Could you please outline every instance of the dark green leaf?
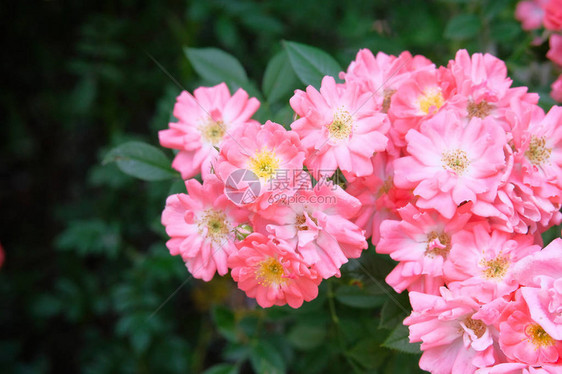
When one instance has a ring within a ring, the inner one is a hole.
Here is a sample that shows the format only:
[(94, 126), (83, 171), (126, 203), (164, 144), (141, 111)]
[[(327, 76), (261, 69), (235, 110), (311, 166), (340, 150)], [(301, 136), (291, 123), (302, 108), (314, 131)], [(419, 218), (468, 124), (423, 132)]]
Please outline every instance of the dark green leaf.
[(486, 0), (483, 9), (486, 19), (491, 20), (507, 9), (509, 9), (509, 4), (510, 0)]
[(111, 258), (115, 256), (120, 248), (121, 240), (119, 230), (116, 224), (111, 224), (99, 219), (92, 219), (90, 220), (81, 220), (71, 221), (66, 229), (57, 237), (56, 244), (57, 248), (63, 250), (72, 250), (81, 256), (85, 256), (95, 254), (104, 254)]
[(120, 145), (108, 152), (103, 161), (103, 165), (114, 161), (121, 171), (129, 175), (143, 180), (152, 181), (164, 180), (177, 177), (179, 174), (171, 168), (171, 162), (161, 150), (146, 143), (136, 141), (132, 141)]
[(219, 49), (213, 48), (189, 48), (185, 47), (184, 51), (196, 72), (205, 80), (209, 83), (215, 85), (224, 82), (234, 91), (239, 88), (243, 88), (252, 96), (260, 98), (259, 92), (249, 80), (243, 67), (235, 57)]
[(265, 340), (261, 340), (254, 346), (253, 346), (250, 357), (250, 361), (255, 372), (257, 373), (278, 374), (285, 373), (285, 362), (283, 357), (275, 347)]
[(336, 300), (343, 304), (353, 307), (362, 308), (371, 308), (375, 307), (380, 306), (385, 302), (386, 298), (384, 295), (373, 295), (366, 292), (367, 291), (356, 286), (341, 286), (336, 290), (335, 295)]
[(299, 323), (290, 330), (288, 334), (288, 338), (292, 345), (299, 349), (303, 350), (307, 350), (315, 348), (324, 343), (324, 341), (326, 334), (326, 327), (322, 325), (315, 325), (308, 323)]
[(287, 52), (283, 50), (273, 57), (268, 64), (263, 79), (262, 89), (269, 103), (273, 103), (292, 92), (297, 83), (297, 79), (288, 57)]
[(219, 49), (213, 48), (189, 48), (185, 47), (184, 51), (196, 72), (204, 79), (214, 84), (225, 82), (230, 82), (242, 86), (248, 82), (248, 78), (243, 67), (237, 59), (231, 55)]
[(151, 336), (150, 331), (146, 328), (141, 327), (134, 330), (131, 334), (129, 338), (132, 347), (134, 351), (138, 354), (142, 353), (146, 351), (149, 345), (151, 340)]
[(168, 192), (168, 196), (181, 193), (186, 194), (187, 192), (186, 188), (185, 181), (181, 179), (178, 179), (172, 183)]
[(389, 352), (389, 351), (380, 349), (379, 344), (375, 339), (371, 338), (365, 338), (361, 340), (350, 349), (347, 354), (358, 362), (364, 367), (369, 369), (373, 369), (381, 366)]
[(544, 246), (546, 246), (555, 239), (560, 237), (560, 226), (553, 226), (542, 234), (543, 242), (544, 242)]
[(48, 294), (42, 294), (37, 297), (33, 303), (33, 312), (35, 316), (44, 318), (48, 318), (53, 316), (57, 314), (61, 311), (62, 305), (61, 301), (52, 295)]
[(325, 52), (317, 48), (295, 42), (285, 41), (283, 44), (289, 58), (291, 64), (296, 74), (303, 84), (308, 85), (312, 85), (319, 88), (323, 77), (327, 75), (332, 76), (338, 80), (338, 75), (342, 70), (335, 59)]
[(518, 37), (522, 30), (520, 24), (514, 21), (506, 21), (502, 22), (496, 22), (491, 25), (490, 33), (493, 39), (499, 42), (509, 42), (514, 41)]
[(407, 316), (408, 312), (407, 306), (408, 304), (407, 297), (406, 293), (398, 295), (392, 295), (392, 299), (387, 299), (383, 305), (381, 312), (381, 317), (379, 327), (387, 329), (394, 329), (398, 324), (402, 324), (403, 319)]
[(313, 351), (307, 352), (307, 354), (301, 356), (295, 361), (294, 370), (293, 372), (298, 373), (316, 374), (317, 373), (329, 373), (334, 371), (332, 370), (326, 370), (326, 367), (331, 364), (331, 360), (335, 356), (334, 349), (329, 345), (331, 341), (327, 339), (325, 344), (324, 344)]
[(402, 324), (398, 324), (382, 345), (383, 346), (392, 349), (397, 350), (402, 352), (415, 354), (420, 353), (420, 343), (410, 343), (408, 338), (409, 334), (408, 328)]
[(246, 360), (250, 353), (251, 349), (249, 345), (245, 343), (233, 342), (228, 342), (223, 352), (223, 356), (226, 360), (233, 361), (242, 361)]
[(272, 118), (272, 121), (280, 124), (289, 131), (291, 129), (290, 125), (292, 124), (293, 120), (293, 118), (295, 114), (292, 108), (288, 105), (283, 107), (275, 113), (274, 114)]
[(229, 309), (225, 307), (221, 306), (217, 306), (212, 310), (213, 319), (220, 333), (227, 339), (231, 341), (236, 341), (237, 337), (236, 326), (234, 313)]
[(239, 41), (238, 23), (229, 17), (222, 16), (218, 18), (214, 24), (215, 31), (218, 37), (221, 41), (223, 45), (227, 46), (229, 48), (236, 48), (236, 46)]
[(468, 39), (477, 35), (481, 28), (481, 24), (480, 20), (477, 16), (470, 14), (461, 14), (452, 18), (448, 23), (445, 29), (444, 36), (449, 39), (457, 40), (461, 40)]
[(235, 365), (229, 364), (218, 364), (204, 371), (203, 374), (236, 374), (238, 373), (238, 369)]

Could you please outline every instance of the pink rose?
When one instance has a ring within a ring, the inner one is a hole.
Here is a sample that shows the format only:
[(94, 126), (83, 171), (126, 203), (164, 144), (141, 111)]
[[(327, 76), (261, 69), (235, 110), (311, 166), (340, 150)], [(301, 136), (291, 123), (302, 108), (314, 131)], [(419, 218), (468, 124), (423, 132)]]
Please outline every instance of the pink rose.
[(562, 0), (551, 0), (545, 7), (544, 25), (547, 29), (556, 31), (558, 30), (562, 30)]
[(560, 75), (556, 81), (551, 85), (551, 97), (555, 100), (559, 102), (562, 102), (562, 75)]
[(527, 257), (517, 264), (515, 271), (518, 275), (517, 277), (522, 285), (521, 291), (522, 295), (528, 306), (532, 319), (541, 326), (548, 335), (554, 339), (558, 340), (562, 340), (562, 239), (558, 238), (541, 251)]

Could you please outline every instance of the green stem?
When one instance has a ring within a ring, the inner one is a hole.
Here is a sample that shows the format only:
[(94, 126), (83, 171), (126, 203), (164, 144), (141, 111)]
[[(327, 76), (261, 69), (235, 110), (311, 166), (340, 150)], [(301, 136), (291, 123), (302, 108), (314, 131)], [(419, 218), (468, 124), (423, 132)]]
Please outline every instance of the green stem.
[(329, 305), (330, 313), (336, 333), (340, 349), (344, 357), (355, 373), (359, 374), (363, 372), (349, 356), (346, 349), (342, 330), (341, 331), (340, 321), (336, 313), (334, 298), (334, 295), (332, 283), (329, 279), (327, 282), (328, 286), (328, 301)]

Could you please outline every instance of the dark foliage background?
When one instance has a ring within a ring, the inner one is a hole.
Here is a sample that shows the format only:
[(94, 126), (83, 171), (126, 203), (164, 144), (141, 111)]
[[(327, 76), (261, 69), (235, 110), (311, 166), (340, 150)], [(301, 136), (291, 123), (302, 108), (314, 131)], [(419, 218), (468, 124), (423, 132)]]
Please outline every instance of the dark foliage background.
[[(172, 0), (70, 1), (50, 0), (34, 2), (2, 2), (0, 9), (3, 19), (0, 29), (4, 37), (0, 97), (2, 124), (0, 156), (0, 198), (3, 215), (0, 240), (7, 256), (0, 272), (0, 366), (3, 372), (28, 373), (42, 372), (131, 373), (166, 372), (219, 373), (248, 372), (330, 372), (413, 373), (418, 371), (416, 354), (396, 353), (391, 348), (412, 351), (398, 345), (381, 347), (406, 314), (380, 297), (389, 290), (381, 283), (393, 264), (370, 249), (360, 261), (347, 265), (342, 279), (324, 282), (318, 299), (300, 309), (276, 308), (265, 311), (251, 303), (225, 277), (206, 284), (190, 279), (180, 259), (171, 257), (164, 244), (166, 237), (158, 220), (170, 187), (168, 182), (142, 182), (122, 174), (114, 164), (102, 165), (102, 158), (110, 148), (127, 140), (140, 140), (157, 145), (157, 130), (167, 127), (175, 97), (182, 86), (191, 91), (201, 83), (183, 53), (182, 47), (218, 47), (237, 57), (258, 87), (270, 57), (282, 49), (281, 40), (291, 40), (321, 47), (346, 67), (360, 47), (397, 54), (406, 49), (429, 57), (437, 64), (446, 64), (458, 48), (494, 53), (506, 61), (516, 84), (524, 84), (541, 93), (543, 106), (552, 105), (546, 94), (551, 75), (544, 56), (547, 46), (529, 47), (530, 38), (513, 18), (514, 0), (445, 1), (261, 1), (239, 0), (184, 1)], [(394, 296), (408, 309), (406, 295)]]

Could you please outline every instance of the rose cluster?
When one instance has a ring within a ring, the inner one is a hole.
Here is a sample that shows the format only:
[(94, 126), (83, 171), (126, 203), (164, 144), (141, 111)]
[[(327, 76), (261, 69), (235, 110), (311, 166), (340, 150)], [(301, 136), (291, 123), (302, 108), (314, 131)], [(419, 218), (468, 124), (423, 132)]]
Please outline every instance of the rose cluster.
[[(177, 194), (169, 197), (162, 215), (162, 221), (171, 239), (166, 243), (173, 255), (181, 255), (192, 275), (208, 282), (215, 274), (224, 275), (229, 271), (238, 286), (263, 307), (288, 304), (295, 309), (318, 295), (318, 286), (322, 279), (340, 275), (340, 267), (351, 258), (358, 258), (367, 245), (364, 233), (352, 220), (360, 208), (360, 202), (320, 172), (313, 179), (312, 170), (305, 171), (307, 151), (299, 134), (271, 121), (261, 124), (251, 118), (259, 106), (259, 102), (241, 89), (231, 96), (225, 83), (214, 87), (202, 87), (195, 90), (193, 96), (184, 91), (178, 98), (173, 112), (178, 121), (159, 133), (161, 145), (179, 150), (172, 164), (187, 179), (201, 173), (202, 184), (195, 179), (186, 180), (187, 194)], [(385, 143), (376, 148), (384, 151)], [(380, 136), (385, 142), (386, 138), (381, 132)], [(375, 109), (368, 109), (375, 116)]]
[[(398, 292), (409, 291), (413, 313), (403, 322), (409, 326), (411, 342), (422, 342), (421, 368), (434, 373), (554, 373), (562, 370), (562, 240), (558, 239), (542, 250), (541, 233), (562, 221), (562, 107), (554, 107), (546, 114), (537, 104), (539, 98), (522, 87), (512, 87), (504, 62), (488, 54), (469, 54), (463, 49), (446, 66), (436, 67), (429, 59), (404, 52), (397, 57), (362, 49), (337, 82), (333, 77), (324, 77), (319, 88), (297, 90), (289, 102), (296, 115), (290, 131), (270, 120), (263, 125), (251, 119), (260, 104), (240, 89), (232, 97), (225, 85), (198, 88), (193, 95), (181, 93), (173, 111), (178, 120), (160, 133), (161, 145), (179, 150), (172, 165), (187, 179), (201, 173), (202, 184), (193, 178), (186, 181), (187, 193), (169, 196), (161, 219), (171, 239), (166, 243), (172, 255), (181, 255), (192, 275), (204, 280), (229, 272), (240, 288), (264, 307), (287, 304), (295, 308), (316, 297), (320, 280), (340, 275), (340, 267), (366, 249), (369, 237), (378, 253), (389, 254), (398, 264), (385, 280)], [(340, 173), (346, 182), (337, 184)]]
[[(544, 27), (547, 31), (546, 35), (549, 40), (549, 44), (550, 48), (546, 56), (559, 67), (562, 68), (562, 0), (525, 0), (518, 3), (515, 14), (515, 17), (521, 22), (523, 30), (536, 30)], [(551, 85), (551, 95), (557, 102), (562, 102), (562, 74), (560, 74), (557, 80)], [(537, 37), (533, 44), (542, 44), (544, 37)]]

